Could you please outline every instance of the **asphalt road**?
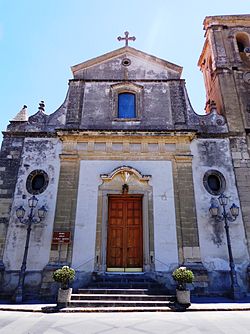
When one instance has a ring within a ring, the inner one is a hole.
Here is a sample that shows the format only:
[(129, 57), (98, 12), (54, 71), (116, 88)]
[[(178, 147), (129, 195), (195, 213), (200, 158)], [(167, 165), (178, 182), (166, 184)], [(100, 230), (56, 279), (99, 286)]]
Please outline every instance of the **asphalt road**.
[(49, 314), (37, 313), (0, 311), (0, 334), (56, 334), (60, 333), (65, 334), (145, 334), (165, 333), (172, 334), (180, 333), (185, 334), (201, 334), (199, 333), (212, 334), (250, 334), (250, 311), (224, 311), (188, 312), (182, 313), (178, 312), (154, 313), (73, 313)]

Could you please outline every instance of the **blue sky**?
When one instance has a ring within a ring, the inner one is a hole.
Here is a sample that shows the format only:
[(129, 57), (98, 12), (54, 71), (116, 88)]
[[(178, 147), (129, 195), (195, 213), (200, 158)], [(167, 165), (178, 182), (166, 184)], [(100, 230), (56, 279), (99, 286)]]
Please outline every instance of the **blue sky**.
[(101, 0), (9, 0), (0, 0), (0, 124), (0, 129), (5, 130), (9, 120), (13, 118), (25, 103), (28, 107), (29, 116), (37, 111), (40, 100), (44, 100), (46, 105), (46, 113), (50, 114), (60, 106), (65, 97), (68, 84), (68, 79), (72, 78), (70, 66), (95, 57), (121, 47), (123, 43), (117, 41), (117, 36), (122, 35), (127, 30), (137, 38), (131, 46), (184, 67), (183, 76), (186, 80), (189, 96), (196, 112), (203, 113), (205, 101), (205, 94), (202, 76), (197, 66), (197, 61), (204, 42), (203, 20), (205, 16), (214, 15), (239, 14), (246, 14), (250, 12), (250, 0), (212, 0), (205, 2), (197, 0), (181, 0), (177, 1), (167, 0), (129, 0), (125, 1)]

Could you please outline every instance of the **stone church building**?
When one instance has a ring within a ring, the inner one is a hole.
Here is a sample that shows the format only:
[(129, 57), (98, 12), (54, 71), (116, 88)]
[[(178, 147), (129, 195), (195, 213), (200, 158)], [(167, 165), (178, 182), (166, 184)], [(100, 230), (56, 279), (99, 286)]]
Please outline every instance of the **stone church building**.
[[(192, 109), (185, 86), (185, 80), (181, 78), (182, 67), (143, 52), (128, 45), (129, 37), (125, 34), (125, 46), (72, 67), (73, 78), (69, 80), (69, 87), (64, 103), (53, 113), (47, 116), (43, 100), (35, 114), (28, 116), (26, 105), (10, 122), (5, 131), (0, 156), (0, 296), (12, 296), (17, 286), (27, 238), (27, 223), (30, 210), (28, 200), (34, 195), (38, 201), (31, 228), (25, 275), (25, 293), (48, 297), (54, 293), (51, 272), (67, 263), (77, 272), (75, 287), (83, 287), (96, 275), (123, 273), (143, 273), (164, 284), (171, 292), (175, 286), (171, 276), (172, 270), (183, 264), (195, 272), (194, 292), (201, 294), (224, 294), (230, 290), (230, 274), (228, 245), (223, 221), (215, 220), (208, 211), (211, 205), (219, 205), (218, 198), (223, 192), (229, 199), (227, 211), (233, 202), (239, 207), (239, 214), (234, 222), (228, 222), (232, 253), (239, 285), (242, 292), (249, 293), (250, 204), (250, 15), (206, 17), (204, 21), (205, 42), (198, 64), (204, 76), (206, 92), (206, 115), (199, 115)], [(46, 208), (46, 217), (39, 221), (37, 208)], [(16, 211), (25, 208), (24, 220), (17, 218)]]

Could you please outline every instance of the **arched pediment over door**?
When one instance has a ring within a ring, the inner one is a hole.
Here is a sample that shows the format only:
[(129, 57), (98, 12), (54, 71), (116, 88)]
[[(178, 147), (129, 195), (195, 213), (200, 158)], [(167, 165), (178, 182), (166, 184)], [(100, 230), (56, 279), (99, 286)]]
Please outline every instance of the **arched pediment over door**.
[(132, 187), (133, 190), (135, 190), (142, 187), (144, 188), (148, 183), (150, 181), (151, 175), (145, 175), (141, 173), (141, 172), (134, 168), (129, 166), (118, 166), (120, 167), (116, 168), (109, 173), (107, 174), (101, 174), (100, 176), (103, 181), (103, 184), (109, 184), (110, 186), (114, 186), (119, 184), (120, 183), (127, 184), (127, 185)]

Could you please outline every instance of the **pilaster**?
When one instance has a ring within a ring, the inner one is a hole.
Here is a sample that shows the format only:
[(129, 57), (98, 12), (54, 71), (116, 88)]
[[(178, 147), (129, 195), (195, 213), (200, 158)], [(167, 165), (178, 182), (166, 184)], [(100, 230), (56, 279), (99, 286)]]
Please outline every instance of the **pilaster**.
[[(71, 232), (71, 241), (73, 238), (74, 228), (75, 224), (77, 196), (79, 173), (79, 162), (77, 154), (69, 154), (65, 153), (60, 156), (61, 162), (60, 175), (59, 177), (58, 192), (56, 210), (54, 225), (54, 231), (67, 231)], [(72, 255), (72, 242), (68, 244), (62, 245), (61, 253), (61, 257), (60, 262), (65, 263), (70, 263)], [(51, 249), (50, 262), (57, 263), (59, 255), (59, 249)]]
[(69, 99), (67, 111), (66, 122), (67, 126), (71, 128), (78, 128), (80, 124), (81, 120), (82, 108), (83, 103), (84, 85), (81, 81), (70, 81), (69, 86)]
[(176, 154), (173, 164), (174, 165), (173, 169), (175, 190), (176, 216), (177, 236), (179, 259), (179, 263), (185, 265), (194, 272), (195, 278), (194, 285), (196, 293), (205, 293), (208, 286), (208, 276), (207, 271), (203, 265), (201, 260), (199, 239), (198, 230), (194, 192), (192, 169), (192, 154)]
[(200, 262), (200, 252), (197, 221), (196, 214), (192, 170), (192, 155), (188, 154), (176, 154), (174, 163), (175, 163), (174, 173), (175, 177), (176, 202), (177, 224), (177, 234), (179, 254), (179, 258), (181, 263), (190, 262)]
[[(65, 265), (70, 265), (72, 258), (72, 253), (75, 223), (77, 199), (79, 172), (79, 162), (78, 155), (73, 153), (71, 154), (64, 150), (64, 153), (60, 155), (60, 171), (57, 200), (55, 217), (53, 231), (66, 232), (70, 232), (71, 236), (71, 241), (67, 244), (52, 244), (51, 246), (50, 257), (48, 265), (44, 269), (41, 290), (42, 296), (51, 295), (51, 291), (54, 287), (53, 283), (52, 274), (54, 270)], [(67, 145), (65, 145), (66, 149)]]
[(249, 148), (245, 137), (235, 137), (230, 139), (230, 143), (235, 174), (236, 181), (241, 208), (243, 221), (246, 235), (248, 250), (250, 254), (250, 161)]

